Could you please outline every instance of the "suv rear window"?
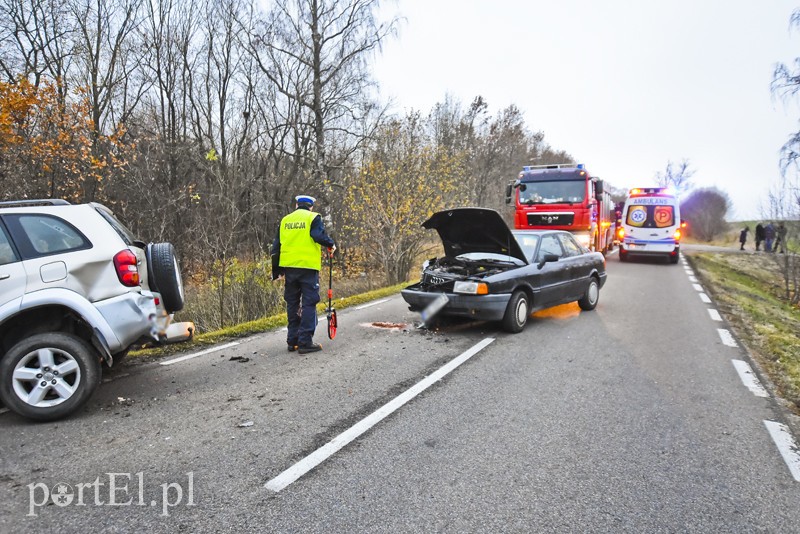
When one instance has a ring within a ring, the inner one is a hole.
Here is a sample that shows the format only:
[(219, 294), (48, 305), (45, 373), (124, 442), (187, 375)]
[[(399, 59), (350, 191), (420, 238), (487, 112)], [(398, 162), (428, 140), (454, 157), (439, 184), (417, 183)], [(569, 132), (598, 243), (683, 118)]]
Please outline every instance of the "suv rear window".
[(24, 252), (24, 256), (39, 256), (91, 248), (91, 244), (85, 236), (69, 223), (57, 217), (44, 214), (20, 214), (7, 216), (9, 221), (12, 225), (18, 225), (27, 239), (29, 243), (23, 244), (23, 249), (29, 244), (31, 249)]

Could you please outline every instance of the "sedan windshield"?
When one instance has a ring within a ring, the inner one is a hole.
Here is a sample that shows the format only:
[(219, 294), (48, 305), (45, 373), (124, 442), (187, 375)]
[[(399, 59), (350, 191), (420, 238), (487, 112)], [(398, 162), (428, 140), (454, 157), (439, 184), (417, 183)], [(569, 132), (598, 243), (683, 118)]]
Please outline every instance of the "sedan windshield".
[(520, 203), (528, 205), (537, 204), (574, 203), (580, 203), (584, 201), (585, 197), (586, 182), (582, 180), (580, 181), (561, 181), (531, 182), (526, 182), (519, 185), (520, 197)]
[(513, 233), (526, 258), (531, 259), (536, 251), (539, 239), (539, 235), (522, 233)]

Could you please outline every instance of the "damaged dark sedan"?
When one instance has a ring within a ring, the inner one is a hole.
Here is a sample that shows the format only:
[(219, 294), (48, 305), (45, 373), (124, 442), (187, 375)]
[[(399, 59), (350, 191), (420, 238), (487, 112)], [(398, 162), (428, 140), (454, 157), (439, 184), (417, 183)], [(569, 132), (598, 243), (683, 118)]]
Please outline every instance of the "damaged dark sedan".
[(510, 230), (497, 211), (481, 208), (459, 208), (436, 213), (421, 225), (437, 231), (444, 246), (444, 256), (428, 260), (424, 264), (420, 282), (407, 287), (401, 293), (411, 310), (421, 312), (424, 322), (436, 314), (467, 317), (479, 320), (501, 321), (504, 329), (516, 333), (522, 331), (531, 313), (545, 308), (576, 301), (582, 310), (593, 310), (598, 303), (600, 290), (606, 281), (605, 260), (601, 253), (586, 250), (567, 231), (547, 230)]

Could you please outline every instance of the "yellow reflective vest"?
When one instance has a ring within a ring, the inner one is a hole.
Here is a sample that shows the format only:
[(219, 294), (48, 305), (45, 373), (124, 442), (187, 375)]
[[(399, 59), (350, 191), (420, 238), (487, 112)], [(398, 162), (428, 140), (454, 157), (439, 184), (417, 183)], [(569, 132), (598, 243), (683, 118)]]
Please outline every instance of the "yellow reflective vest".
[(321, 267), (321, 245), (315, 242), (310, 236), (311, 223), (320, 214), (304, 209), (298, 209), (283, 218), (280, 224), (280, 254), (279, 263), (280, 267), (288, 267), (312, 269), (319, 271)]

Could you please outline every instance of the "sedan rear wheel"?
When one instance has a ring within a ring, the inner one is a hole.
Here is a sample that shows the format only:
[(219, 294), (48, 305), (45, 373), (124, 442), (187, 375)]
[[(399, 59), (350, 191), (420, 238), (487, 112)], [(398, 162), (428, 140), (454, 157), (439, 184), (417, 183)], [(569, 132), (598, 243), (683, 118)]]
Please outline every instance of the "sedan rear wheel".
[(529, 313), (530, 307), (527, 295), (524, 291), (519, 290), (514, 292), (507, 306), (503, 320), (503, 328), (507, 331), (513, 333), (518, 333), (522, 331), (527, 321)]
[(0, 397), (7, 408), (25, 417), (42, 421), (58, 419), (74, 411), (87, 401), (100, 382), (101, 370), (99, 354), (87, 343), (74, 335), (58, 332), (50, 332), (31, 336), (22, 340), (11, 348), (0, 363)]
[(599, 284), (597, 279), (593, 275), (590, 279), (589, 284), (583, 297), (577, 302), (582, 310), (589, 311), (595, 309), (599, 299)]

